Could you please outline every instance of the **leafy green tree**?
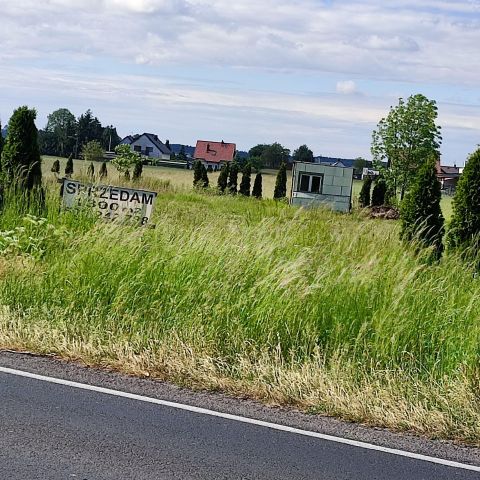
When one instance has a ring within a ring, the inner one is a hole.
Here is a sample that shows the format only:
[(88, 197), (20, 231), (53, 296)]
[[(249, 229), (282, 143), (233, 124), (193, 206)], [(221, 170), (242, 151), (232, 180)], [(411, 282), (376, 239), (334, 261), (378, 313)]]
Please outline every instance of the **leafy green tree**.
[(193, 168), (193, 183), (194, 187), (196, 187), (201, 186), (203, 171), (202, 167), (204, 166), (200, 160), (196, 160), (194, 163)]
[(100, 178), (103, 179), (107, 177), (108, 176), (108, 172), (106, 162), (103, 162), (100, 168), (99, 175)]
[(293, 155), (293, 159), (294, 161), (303, 162), (313, 162), (314, 158), (312, 150), (309, 149), (307, 145), (304, 144), (294, 151)]
[(60, 170), (60, 163), (59, 159), (57, 159), (53, 162), (52, 166), (51, 171), (53, 173), (59, 174)]
[(282, 163), (276, 177), (276, 181), (275, 185), (273, 199), (281, 199), (286, 198), (287, 184), (286, 163), (282, 161)]
[(138, 180), (142, 177), (143, 169), (143, 162), (140, 160), (135, 163), (133, 169), (133, 177), (132, 175), (133, 180)]
[(378, 123), (377, 128), (373, 133), (371, 151), (375, 162), (379, 167), (383, 162), (387, 162), (387, 169), (384, 173), (387, 183), (391, 184), (394, 191), (400, 190), (400, 198), (403, 199), (413, 180), (416, 172), (427, 159), (438, 151), (442, 139), (439, 128), (436, 124), (438, 110), (435, 102), (420, 94), (409, 96), (406, 102), (400, 97), (398, 106), (391, 108), (389, 114)]
[(466, 163), (461, 177), (458, 182), (455, 195), (453, 201), (453, 213), (447, 237), (448, 245), (453, 248), (458, 248), (465, 251), (466, 248), (470, 247), (470, 253), (477, 254), (480, 246), (480, 148), (471, 155)]
[(38, 144), (38, 132), (35, 125), (36, 113), (35, 109), (30, 109), (26, 106), (22, 106), (15, 110), (9, 122), (8, 134), (3, 149), (1, 159), (1, 167), (4, 183), (15, 183), (21, 187), (29, 191), (36, 187), (40, 187), (42, 182), (41, 159)]
[(268, 147), (270, 145), (264, 144), (258, 144), (250, 149), (248, 153), (249, 158), (256, 157), (260, 158), (261, 156), (262, 158), (263, 153)]
[(103, 130), (104, 130), (100, 122), (97, 117), (95, 117), (90, 109), (89, 109), (77, 119), (77, 125), (78, 148), (80, 148), (87, 143), (92, 140), (96, 140), (102, 143)]
[(237, 192), (238, 179), (239, 167), (237, 163), (236, 162), (232, 162), (230, 166), (228, 185), (227, 184), (228, 188), (230, 194), (236, 194)]
[(409, 242), (414, 240), (420, 245), (424, 247), (431, 247), (433, 258), (439, 259), (443, 251), (444, 219), (442, 214), (440, 205), (441, 197), (441, 187), (437, 177), (435, 162), (436, 157), (432, 156), (428, 161), (423, 162), (412, 186), (401, 205), (401, 238)]
[(74, 169), (73, 158), (73, 154), (70, 154), (67, 160), (65, 168), (65, 174), (67, 177), (71, 177), (72, 174), (73, 176)]
[(239, 191), (240, 194), (246, 196), (250, 196), (251, 180), (251, 167), (250, 163), (247, 163), (243, 169), (242, 175), (242, 179), (240, 184)]
[(268, 145), (263, 151), (261, 157), (265, 165), (271, 168), (278, 168), (283, 163), (287, 162), (290, 154), (290, 150), (284, 147), (280, 144), (276, 142), (271, 145)]
[(77, 123), (74, 115), (66, 108), (61, 108), (48, 115), (47, 120), (47, 124), (44, 130), (44, 136), (42, 140), (44, 143), (48, 138), (51, 143), (50, 147), (53, 151), (48, 153), (59, 156), (64, 157), (74, 152), (74, 148), (76, 143), (76, 135)]
[(101, 139), (101, 143), (103, 150), (111, 152), (120, 144), (121, 140), (120, 136), (119, 136), (115, 127), (110, 125), (102, 129)]
[(93, 162), (90, 162), (90, 163), (87, 169), (87, 176), (92, 179), (93, 179), (95, 174), (95, 170)]
[(258, 172), (255, 177), (254, 183), (252, 191), (252, 196), (258, 199), (262, 198), (262, 173)]
[(385, 204), (385, 199), (387, 191), (387, 184), (382, 174), (376, 178), (372, 192), (371, 197), (371, 206), (381, 206)]
[(104, 154), (104, 150), (100, 142), (96, 140), (92, 140), (85, 144), (82, 149), (82, 154), (85, 161), (102, 161)]
[(217, 181), (217, 185), (220, 192), (224, 193), (226, 189), (228, 184), (229, 170), (229, 163), (225, 163), (222, 167), (220, 171), (219, 176)]
[(361, 190), (359, 194), (359, 203), (361, 208), (365, 208), (369, 206), (370, 204), (370, 196), (371, 192), (372, 178), (368, 176), (364, 179)]
[(123, 174), (126, 180), (130, 180), (130, 171), (137, 163), (142, 161), (140, 154), (139, 154), (131, 149), (130, 145), (124, 144), (119, 144), (115, 149), (115, 156), (111, 162), (120, 174)]

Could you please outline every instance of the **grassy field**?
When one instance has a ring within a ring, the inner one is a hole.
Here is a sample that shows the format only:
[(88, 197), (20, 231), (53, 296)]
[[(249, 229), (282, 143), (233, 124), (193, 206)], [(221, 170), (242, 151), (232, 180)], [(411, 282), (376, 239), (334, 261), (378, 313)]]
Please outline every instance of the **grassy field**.
[[(182, 385), (250, 396), (272, 404), (292, 405), (313, 412), (480, 445), (480, 297), (479, 280), (455, 254), (446, 255), (439, 264), (428, 265), (398, 242), (398, 223), (365, 219), (361, 214), (343, 215), (323, 210), (299, 210), (275, 201), (195, 193), (175, 188), (161, 175), (161, 180), (144, 179), (143, 186), (160, 190), (154, 214), (155, 228), (136, 228), (96, 222), (88, 211), (62, 212), (58, 207), (58, 186), (49, 178), (46, 214), (20, 198), (8, 196), (0, 223), (0, 347), (48, 353), (137, 374), (173, 381)], [(45, 218), (28, 217), (29, 212)]]

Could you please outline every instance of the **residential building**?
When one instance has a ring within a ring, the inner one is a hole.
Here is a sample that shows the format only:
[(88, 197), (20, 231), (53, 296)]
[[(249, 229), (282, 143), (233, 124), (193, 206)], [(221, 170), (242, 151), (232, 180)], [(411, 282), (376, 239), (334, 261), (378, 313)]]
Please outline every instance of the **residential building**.
[(436, 163), (437, 177), (440, 182), (442, 190), (452, 193), (454, 192), (462, 171), (463, 169), (455, 165), (453, 166), (442, 166), (438, 159)]
[(139, 153), (143, 156), (152, 158), (152, 163), (155, 163), (155, 159), (164, 160), (170, 160), (172, 152), (162, 141), (160, 141), (157, 135), (150, 133), (145, 133), (131, 136), (130, 134), (121, 141), (121, 144), (126, 144), (130, 145), (132, 150)]
[(213, 170), (218, 170), (225, 164), (234, 160), (236, 149), (236, 144), (232, 143), (227, 143), (222, 140), (221, 142), (197, 140), (194, 156), (194, 160), (200, 160), (208, 169), (209, 165)]

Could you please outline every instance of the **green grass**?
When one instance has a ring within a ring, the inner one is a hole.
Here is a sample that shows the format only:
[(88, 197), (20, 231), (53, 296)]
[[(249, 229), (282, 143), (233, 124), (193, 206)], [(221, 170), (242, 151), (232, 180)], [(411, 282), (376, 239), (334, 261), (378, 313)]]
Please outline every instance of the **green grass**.
[(366, 219), (359, 214), (343, 215), (323, 210), (298, 210), (279, 202), (203, 194), (175, 189), (164, 182), (154, 212), (155, 229), (97, 223), (88, 212), (62, 212), (58, 207), (58, 186), (48, 181), (46, 222), (25, 217), (29, 210), (24, 199), (9, 198), (0, 220), (0, 347), (50, 353), (196, 387), (252, 396), (269, 403), (290, 404), (309, 411), (480, 445), (480, 281), (455, 254), (447, 254), (439, 264), (430, 265), (417, 257), (398, 240), (398, 223)]

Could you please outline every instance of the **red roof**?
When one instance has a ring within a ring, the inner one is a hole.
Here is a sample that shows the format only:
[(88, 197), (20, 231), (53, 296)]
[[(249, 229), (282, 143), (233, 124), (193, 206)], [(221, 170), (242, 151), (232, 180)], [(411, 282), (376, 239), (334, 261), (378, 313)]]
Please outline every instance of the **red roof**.
[(208, 162), (218, 163), (223, 161), (228, 162), (232, 161), (234, 157), (236, 149), (236, 145), (232, 143), (205, 141), (198, 140), (196, 146), (194, 156), (195, 159), (200, 159), (204, 160)]

